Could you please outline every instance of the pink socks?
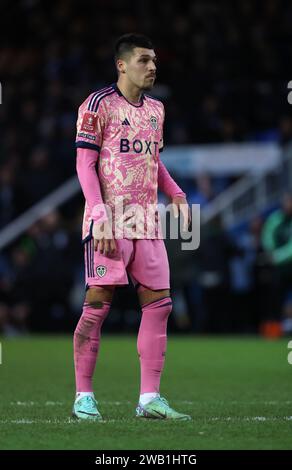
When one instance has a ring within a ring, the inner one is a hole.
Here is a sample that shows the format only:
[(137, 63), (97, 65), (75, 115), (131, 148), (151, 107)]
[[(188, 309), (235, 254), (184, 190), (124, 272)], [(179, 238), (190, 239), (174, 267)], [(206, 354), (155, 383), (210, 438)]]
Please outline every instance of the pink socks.
[(74, 360), (75, 366), (76, 392), (93, 392), (92, 380), (99, 349), (101, 327), (109, 311), (111, 303), (105, 302), (98, 302), (95, 308), (88, 303), (84, 303), (83, 311), (74, 333)]
[[(167, 340), (167, 321), (172, 308), (171, 297), (167, 297), (147, 304), (142, 307), (142, 317), (138, 334), (137, 347), (140, 358), (141, 380), (140, 394), (154, 392), (159, 393), (160, 384), (160, 380), (164, 365)], [(82, 315), (77, 325), (74, 335), (74, 360), (75, 366), (76, 388), (76, 392), (93, 392), (92, 381), (99, 349), (101, 328), (104, 321), (110, 309), (110, 302), (100, 302), (95, 308), (87, 303), (84, 304)]]
[(155, 392), (159, 393), (161, 375), (164, 367), (167, 339), (167, 325), (168, 317), (172, 309), (172, 302), (170, 297), (167, 297), (147, 304), (142, 307), (142, 316), (138, 336), (137, 347), (140, 358), (141, 382), (140, 394), (151, 392)]

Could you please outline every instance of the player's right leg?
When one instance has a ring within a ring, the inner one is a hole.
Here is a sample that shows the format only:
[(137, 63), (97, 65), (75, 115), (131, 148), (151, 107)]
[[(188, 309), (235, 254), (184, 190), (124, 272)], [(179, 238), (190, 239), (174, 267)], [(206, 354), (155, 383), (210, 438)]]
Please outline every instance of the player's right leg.
[(94, 397), (92, 382), (94, 372), (100, 344), (101, 328), (104, 321), (109, 312), (110, 307), (114, 291), (114, 286), (93, 286), (88, 289), (86, 293), (82, 314), (75, 330), (74, 335), (74, 358), (76, 386), (76, 397), (73, 408), (73, 416), (80, 419), (85, 419), (99, 421), (102, 417), (97, 408), (98, 404)]
[(128, 279), (125, 267), (127, 264), (132, 252), (132, 243), (126, 240), (116, 240), (118, 248), (116, 253), (107, 256), (99, 251), (94, 251), (93, 237), (84, 243), (86, 284), (88, 289), (86, 295), (82, 314), (74, 334), (74, 355), (76, 386), (76, 400), (74, 405), (73, 414), (79, 418), (99, 420), (101, 419), (93, 393), (92, 380), (99, 349), (101, 330), (102, 325), (109, 312), (114, 290), (114, 286), (128, 284)]

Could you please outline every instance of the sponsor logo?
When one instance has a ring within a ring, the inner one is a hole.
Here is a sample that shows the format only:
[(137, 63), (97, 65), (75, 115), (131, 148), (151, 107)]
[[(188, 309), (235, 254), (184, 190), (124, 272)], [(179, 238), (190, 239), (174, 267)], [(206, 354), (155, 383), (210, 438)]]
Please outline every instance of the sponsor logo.
[(92, 113), (86, 112), (83, 117), (82, 123), (81, 126), (81, 131), (92, 132), (94, 132), (96, 127), (97, 117), (97, 116), (90, 114)]
[(133, 151), (138, 154), (143, 152), (143, 153), (152, 155), (152, 154), (156, 155), (157, 153), (158, 146), (158, 142), (146, 141), (142, 141), (138, 139), (137, 139), (132, 142), (131, 143), (128, 139), (124, 138), (125, 139), (120, 139), (120, 153), (127, 153), (131, 151)]
[(154, 412), (163, 418), (166, 418), (167, 416), (166, 412), (162, 413), (156, 410), (154, 410)]
[(122, 125), (130, 125), (130, 123), (126, 117), (124, 121), (122, 121)]
[(80, 137), (88, 139), (94, 141), (96, 140), (96, 136), (82, 132), (79, 132), (78, 135), (78, 137)]

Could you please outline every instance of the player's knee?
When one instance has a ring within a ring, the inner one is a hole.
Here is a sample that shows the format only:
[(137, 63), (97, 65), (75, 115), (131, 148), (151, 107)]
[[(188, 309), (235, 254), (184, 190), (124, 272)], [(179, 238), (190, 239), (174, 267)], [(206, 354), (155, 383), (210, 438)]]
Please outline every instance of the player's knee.
[(106, 286), (102, 287), (91, 287), (87, 290), (85, 298), (85, 303), (90, 307), (98, 309), (103, 308), (103, 303), (106, 302), (111, 302), (113, 297), (114, 289), (112, 286)]
[(148, 304), (147, 304), (142, 307), (142, 311), (144, 312), (149, 311), (150, 313), (153, 309), (156, 311), (155, 316), (156, 318), (161, 320), (162, 321), (167, 321), (168, 318), (172, 310), (172, 301), (171, 297), (161, 297), (157, 299), (156, 299)]
[(149, 289), (144, 288), (138, 289), (138, 294), (141, 306), (144, 307), (144, 305), (159, 301), (165, 298), (169, 298), (171, 302), (169, 289), (159, 290), (156, 291)]
[(173, 307), (172, 303), (172, 299), (170, 297), (164, 300), (166, 300), (166, 301), (164, 305), (164, 313), (166, 318), (168, 318), (172, 311), (172, 307)]

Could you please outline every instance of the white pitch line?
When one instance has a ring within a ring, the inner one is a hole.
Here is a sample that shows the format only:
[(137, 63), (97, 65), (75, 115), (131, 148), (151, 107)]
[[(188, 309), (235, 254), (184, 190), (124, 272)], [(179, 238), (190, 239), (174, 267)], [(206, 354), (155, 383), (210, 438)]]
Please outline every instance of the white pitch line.
[[(68, 418), (63, 420), (53, 419), (55, 420), (47, 419), (43, 419), (35, 420), (29, 419), (7, 420), (0, 420), (0, 425), (3, 424), (15, 424), (19, 425), (26, 424), (50, 424), (54, 425), (59, 424), (65, 425), (63, 424), (72, 424), (77, 425), (86, 423), (91, 425), (93, 424), (97, 425), (97, 423), (93, 421), (89, 420), (84, 421), (80, 420), (77, 420), (73, 418)], [(102, 424), (104, 423), (113, 421), (114, 422), (131, 422), (132, 420), (133, 419), (129, 419), (123, 418), (119, 420), (107, 420), (99, 421), (98, 424)]]
[(291, 405), (292, 401), (235, 401), (237, 400), (231, 401), (213, 401), (211, 400), (207, 402), (198, 400), (194, 401), (180, 401), (174, 400), (175, 403), (190, 405), (200, 404), (200, 405), (204, 404), (211, 405), (224, 405), (222, 406), (231, 405), (286, 405), (284, 404)]
[[(292, 416), (275, 417), (271, 416), (270, 417), (260, 416), (252, 416), (250, 417), (246, 416), (244, 417), (210, 417), (205, 420), (210, 422), (214, 421), (219, 422), (246, 422), (268, 422), (272, 421), (276, 422), (287, 421), (292, 421)], [(29, 419), (7, 420), (0, 420), (0, 424), (14, 424), (18, 425), (27, 424), (68, 424), (75, 424), (86, 423), (98, 425), (93, 421), (80, 421), (69, 418), (63, 420), (53, 419), (55, 420), (47, 419), (41, 419), (37, 420)], [(137, 423), (137, 417), (132, 418), (110, 419), (105, 419), (102, 421), (98, 422), (98, 424), (115, 423), (119, 423), (124, 422), (132, 423), (134, 419)], [(156, 421), (155, 419), (148, 422), (154, 423), (163, 421), (158, 419)], [(142, 422), (145, 423), (145, 420)]]
[(286, 421), (290, 421), (292, 420), (292, 416), (276, 417), (275, 417), (255, 416), (253, 417), (215, 417), (207, 418), (207, 422), (208, 420), (215, 421), (259, 421), (257, 422), (266, 421), (278, 421), (282, 420)]
[(10, 402), (10, 405), (17, 406), (57, 406), (65, 404), (62, 402), (58, 402), (48, 401), (43, 403), (31, 401), (24, 402), (20, 401), (15, 401), (17, 402)]
[[(291, 405), (292, 401), (213, 401), (199, 401), (173, 400), (174, 403), (184, 405), (220, 405), (224, 406), (229, 405), (252, 405), (263, 406)], [(32, 407), (35, 406), (66, 406), (72, 402), (48, 401), (44, 402), (28, 401), (12, 401), (9, 405), (16, 406)], [(106, 405), (122, 406), (126, 405), (130, 405), (135, 406), (137, 402), (125, 401), (108, 401), (98, 400), (99, 404)], [(75, 399), (73, 397), (72, 401)]]
[[(73, 403), (71, 402), (60, 402), (56, 401), (56, 402), (52, 401), (48, 401), (43, 403), (41, 402), (27, 401), (28, 402), (17, 401), (15, 402), (10, 402), (10, 405), (15, 406), (33, 407), (34, 406), (68, 406), (66, 405)], [(121, 402), (123, 401), (99, 401), (100, 404), (111, 405), (119, 406), (124, 405), (133, 405), (133, 402), (127, 401)], [(74, 399), (73, 397), (72, 402)]]

